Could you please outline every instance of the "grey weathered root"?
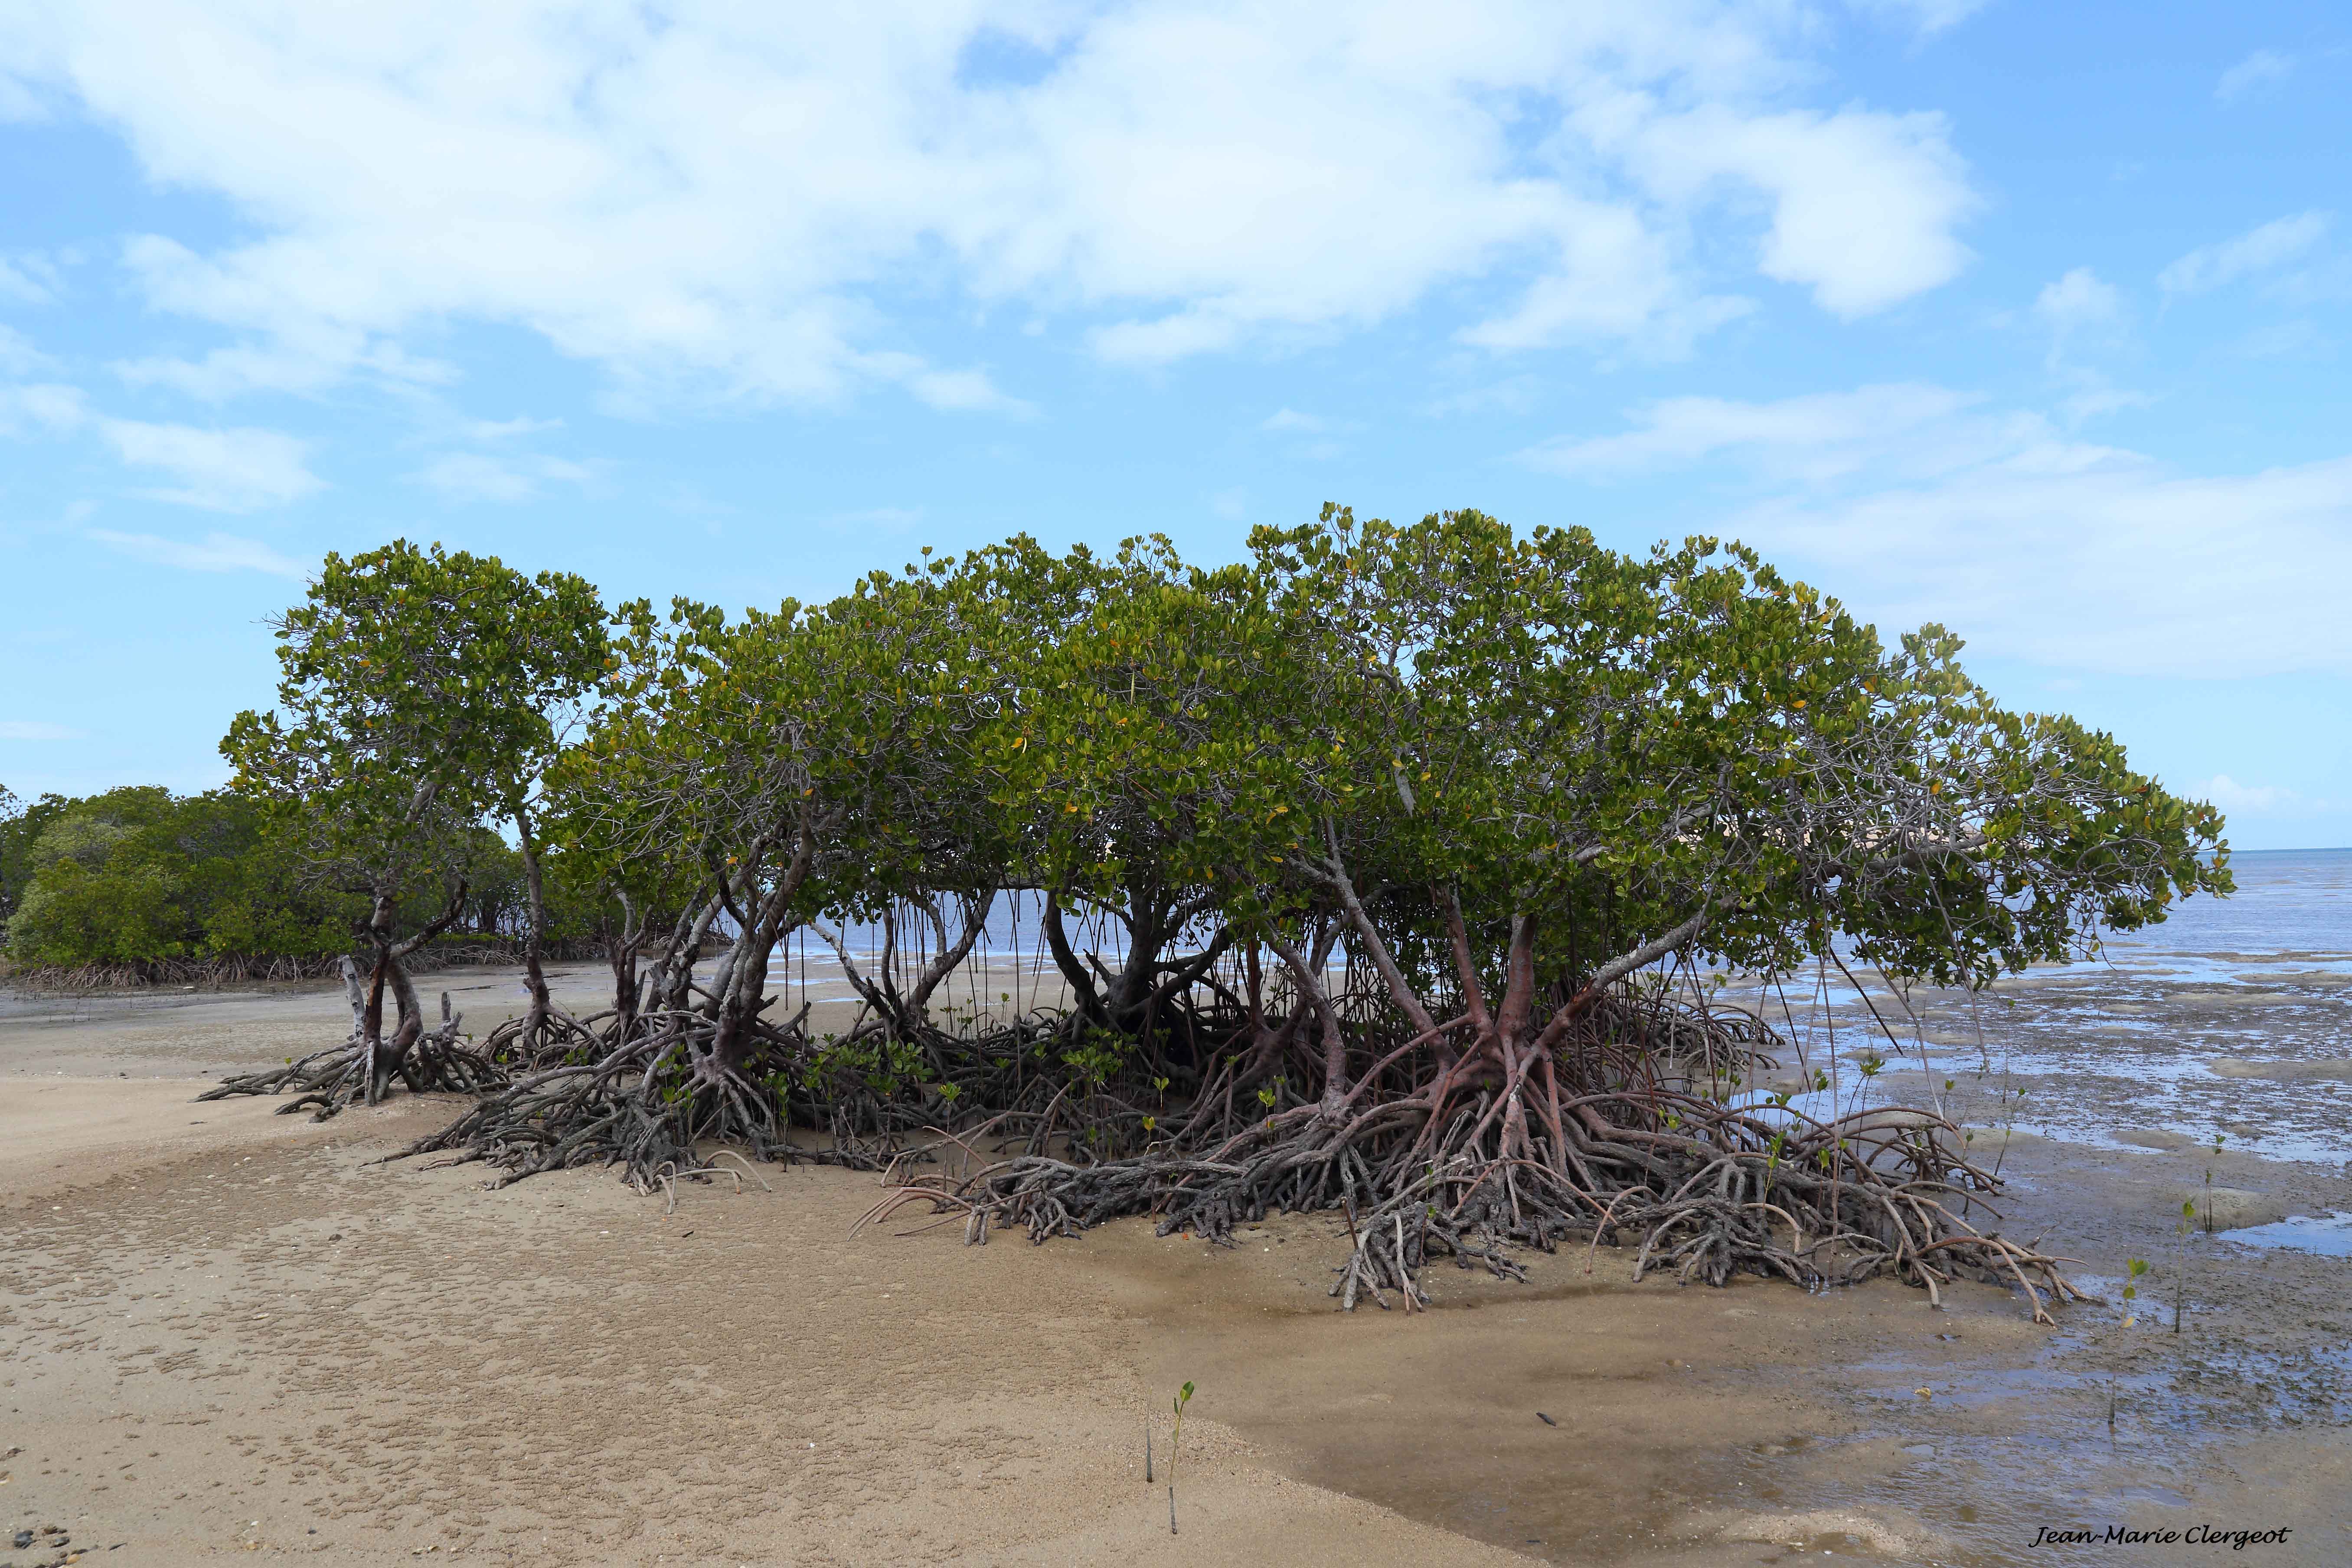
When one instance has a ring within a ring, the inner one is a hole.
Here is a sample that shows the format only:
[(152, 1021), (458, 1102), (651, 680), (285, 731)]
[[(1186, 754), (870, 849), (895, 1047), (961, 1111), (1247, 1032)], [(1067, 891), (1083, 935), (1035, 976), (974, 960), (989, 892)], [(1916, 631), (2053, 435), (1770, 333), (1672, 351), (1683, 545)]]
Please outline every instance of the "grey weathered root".
[(1852, 1284), (1883, 1274), (1927, 1289), (1934, 1300), (1955, 1277), (2021, 1287), (2043, 1322), (2046, 1304), (2081, 1298), (2052, 1258), (1979, 1229), (1969, 1217), (1999, 1184), (1953, 1151), (1958, 1130), (1940, 1118), (1910, 1111), (1869, 1110), (1822, 1124), (1791, 1111), (1739, 1110), (1693, 1095), (1644, 1089), (1586, 1096), (1562, 1104), (1557, 1122), (1508, 1147), (1509, 1097), (1488, 1094), (1449, 1112), (1442, 1132), (1431, 1114), (1433, 1094), (1384, 1102), (1349, 1116), (1301, 1106), (1199, 1152), (1164, 1148), (1100, 1163), (1023, 1153), (961, 1177), (912, 1173), (866, 1217), (877, 1221), (914, 1202), (963, 1219), (968, 1241), (984, 1243), (991, 1229), (1023, 1228), (1035, 1243), (1121, 1216), (1154, 1215), (1160, 1235), (1184, 1231), (1229, 1246), (1234, 1227), (1276, 1211), (1343, 1213), (1353, 1244), (1330, 1292), (1349, 1310), (1366, 1295), (1385, 1309), (1393, 1291), (1408, 1310), (1428, 1304), (1423, 1272), (1434, 1258), (1520, 1279), (1517, 1248), (1554, 1251), (1564, 1240), (1638, 1240), (1634, 1276), (1671, 1268), (1682, 1281), (1722, 1285), (1739, 1273), (1777, 1277), (1812, 1289)]
[[(642, 1193), (711, 1174), (723, 1151), (885, 1172), (889, 1189), (867, 1220), (922, 1203), (976, 1244), (1006, 1228), (1040, 1242), (1128, 1215), (1231, 1246), (1234, 1228), (1279, 1210), (1344, 1216), (1351, 1242), (1330, 1293), (1342, 1304), (1427, 1305), (1427, 1270), (1436, 1259), (1521, 1279), (1523, 1250), (1633, 1243), (1636, 1277), (1661, 1270), (1715, 1286), (1748, 1273), (1820, 1289), (1887, 1275), (1930, 1292), (1963, 1277), (2022, 1289), (2041, 1321), (2047, 1304), (2079, 1298), (2052, 1258), (1978, 1226), (2000, 1183), (1960, 1153), (1960, 1131), (1938, 1115), (1881, 1107), (1821, 1121), (1786, 1105), (1736, 1105), (1776, 1042), (1752, 1020), (1725, 1030), (1700, 1008), (1665, 1033), (1603, 1016), (1558, 1054), (1521, 1053), (1507, 1069), (1465, 1056), (1442, 1069), (1393, 1044), (1349, 1092), (1303, 1100), (1274, 1058), (1235, 1021), (1181, 1101), (1166, 1101), (1164, 1075), (1149, 1087), (1055, 1071), (1077, 1026), (1048, 1014), (959, 1036), (887, 1024), (818, 1045), (795, 1020), (751, 1023), (749, 1047), (722, 1065), (716, 1023), (688, 1009), (502, 1026), (484, 1050), (464, 1043), (444, 998), (443, 1027), (419, 1038), (397, 1066), (413, 1089), (454, 1088), (479, 1097), (455, 1122), (389, 1157), (489, 1165), (494, 1187), (565, 1168), (615, 1167)], [(227, 1083), (209, 1094), (289, 1092), (324, 1118), (366, 1091), (364, 1049), (357, 1041)]]
[(418, 1032), (404, 1049), (400, 1042), (406, 1026), (372, 1049), (360, 1026), (341, 1044), (260, 1072), (232, 1076), (197, 1098), (201, 1102), (244, 1095), (294, 1095), (277, 1113), (283, 1115), (311, 1109), (314, 1121), (327, 1121), (346, 1107), (378, 1096), (395, 1077), (414, 1093), (442, 1092), (477, 1094), (504, 1084), (506, 1075), (486, 1052), (475, 1048), (462, 1032), (462, 1015), (451, 1011), (448, 994), (442, 994), (440, 1026)]

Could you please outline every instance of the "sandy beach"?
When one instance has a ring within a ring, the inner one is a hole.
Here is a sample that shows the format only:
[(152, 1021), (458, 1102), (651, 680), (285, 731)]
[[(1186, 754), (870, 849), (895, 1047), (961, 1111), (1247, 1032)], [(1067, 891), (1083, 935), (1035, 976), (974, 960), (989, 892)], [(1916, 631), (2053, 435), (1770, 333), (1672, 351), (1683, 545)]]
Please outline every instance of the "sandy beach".
[[(1758, 1563), (1843, 1558), (1912, 1563), (2179, 1561), (2213, 1546), (2034, 1543), (2042, 1529), (2288, 1531), (2231, 1561), (2325, 1563), (2352, 1557), (2345, 1497), (2352, 1483), (2352, 1270), (2344, 1258), (2178, 1236), (2176, 1194), (2205, 1181), (2286, 1215), (2352, 1208), (2352, 1184), (2324, 1165), (2205, 1151), (2182, 1133), (2103, 1144), (2014, 1134), (2006, 1158), (2017, 1233), (2044, 1234), (2110, 1301), (2035, 1328), (2021, 1297), (1970, 1285), (1934, 1312), (1921, 1292), (1884, 1284), (1818, 1297), (1753, 1280), (1720, 1290), (1631, 1279), (1631, 1251), (1576, 1248), (1531, 1258), (1527, 1284), (1439, 1268), (1430, 1313), (1337, 1312), (1324, 1292), (1345, 1244), (1338, 1220), (1281, 1216), (1217, 1250), (1130, 1222), (1038, 1248), (1005, 1233), (978, 1248), (919, 1215), (850, 1236), (882, 1190), (875, 1176), (794, 1165), (644, 1198), (593, 1171), (485, 1191), (480, 1169), (381, 1159), (456, 1115), (458, 1102), (406, 1098), (318, 1125), (264, 1100), (194, 1101), (216, 1078), (339, 1039), (347, 1017), (335, 990), (12, 1003), (0, 1024), (0, 1563), (183, 1563), (290, 1552), (333, 1564), (443, 1558), (511, 1563)], [(510, 976), (431, 977), (484, 1029), (517, 997)], [(2152, 1258), (2158, 1310), (2122, 1329), (2114, 1291), (2127, 1256)], [(1168, 1532), (1168, 1398), (1194, 1381), (1176, 1475), (1181, 1535)], [(584, 999), (601, 982), (584, 966), (566, 981)], [(1142, 1479), (1149, 1423), (1159, 1485)]]

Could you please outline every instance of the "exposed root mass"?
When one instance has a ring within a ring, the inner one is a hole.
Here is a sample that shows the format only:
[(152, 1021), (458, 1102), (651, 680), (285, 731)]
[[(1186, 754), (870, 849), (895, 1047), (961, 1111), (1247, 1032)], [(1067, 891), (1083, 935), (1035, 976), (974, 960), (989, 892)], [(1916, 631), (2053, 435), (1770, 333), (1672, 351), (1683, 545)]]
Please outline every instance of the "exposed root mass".
[[(713, 1174), (725, 1152), (882, 1172), (888, 1187), (868, 1221), (921, 1205), (977, 1244), (1013, 1229), (1039, 1243), (1129, 1216), (1230, 1246), (1235, 1227), (1282, 1211), (1339, 1216), (1353, 1240), (1330, 1291), (1342, 1307), (1428, 1304), (1428, 1268), (1439, 1260), (1521, 1279), (1523, 1251), (1606, 1244), (1635, 1247), (1634, 1273), (1718, 1286), (1749, 1273), (1817, 1290), (1885, 1276), (1930, 1292), (1965, 1278), (2022, 1289), (2035, 1310), (2079, 1297), (2052, 1258), (1985, 1229), (1999, 1181), (1963, 1155), (1960, 1129), (1938, 1115), (1882, 1104), (1822, 1118), (1751, 1088), (1773, 1069), (1780, 1040), (1751, 1014), (1618, 989), (1551, 1045), (1507, 1049), (1465, 1016), (1401, 1042), (1361, 994), (1324, 999), (1345, 1020), (1336, 1078), (1301, 1006), (1287, 1023), (1213, 998), (1182, 1017), (1185, 1038), (1223, 1043), (1171, 1058), (1109, 1037), (1078, 1016), (1045, 1013), (948, 1031), (909, 1016), (866, 1017), (845, 1037), (812, 1038), (801, 1016), (727, 1033), (707, 1006), (612, 1011), (582, 1018), (551, 1007), (500, 1025), (478, 1048), (448, 1012), (384, 1069), (416, 1091), (455, 1089), (478, 1099), (456, 1121), (393, 1155), (489, 1166), (493, 1187), (572, 1167), (616, 1168), (641, 1193)], [(368, 1094), (369, 1049), (356, 1024), (352, 1040), (274, 1070), (231, 1079), (209, 1094), (285, 1093), (322, 1118)]]
[(507, 1076), (489, 1052), (475, 1047), (462, 1030), (462, 1015), (452, 1011), (447, 992), (441, 994), (439, 1026), (426, 1031), (404, 973), (398, 978), (399, 1022), (388, 1038), (370, 1028), (368, 1001), (354, 966), (347, 957), (341, 964), (354, 1020), (343, 1043), (257, 1073), (234, 1075), (197, 1098), (202, 1101), (243, 1095), (294, 1095), (277, 1113), (313, 1110), (313, 1121), (326, 1121), (349, 1105), (377, 1100), (395, 1077), (412, 1092), (482, 1093), (504, 1083)]

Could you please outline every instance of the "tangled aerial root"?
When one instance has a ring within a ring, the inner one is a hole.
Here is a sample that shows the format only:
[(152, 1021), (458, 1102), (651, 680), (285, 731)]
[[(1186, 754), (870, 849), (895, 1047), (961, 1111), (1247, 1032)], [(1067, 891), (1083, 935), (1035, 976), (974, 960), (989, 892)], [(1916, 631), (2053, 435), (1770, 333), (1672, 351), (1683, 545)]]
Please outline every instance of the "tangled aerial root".
[(1344, 1214), (1353, 1243), (1330, 1292), (1349, 1310), (1365, 1295), (1385, 1309), (1393, 1291), (1409, 1310), (1429, 1304), (1423, 1274), (1435, 1258), (1523, 1280), (1517, 1248), (1554, 1251), (1562, 1241), (1639, 1239), (1633, 1277), (1670, 1268), (1681, 1281), (1721, 1285), (1741, 1273), (1780, 1278), (1814, 1290), (1885, 1275), (1925, 1289), (1940, 1307), (1941, 1287), (1961, 1277), (2021, 1288), (2038, 1321), (2050, 1322), (2045, 1304), (2085, 1298), (2058, 1272), (2059, 1259), (1981, 1231), (1968, 1218), (1999, 1184), (1951, 1151), (1958, 1130), (1942, 1118), (1906, 1110), (1864, 1110), (1824, 1124), (1787, 1111), (1769, 1120), (1685, 1094), (1616, 1091), (1568, 1103), (1558, 1143), (1544, 1132), (1508, 1152), (1492, 1096), (1461, 1108), (1435, 1135), (1427, 1096), (1385, 1103), (1344, 1121), (1313, 1106), (1271, 1118), (1199, 1154), (1164, 1149), (1098, 1163), (1024, 1154), (961, 1176), (910, 1174), (860, 1223), (875, 1223), (913, 1202), (964, 1222), (967, 1241), (983, 1244), (991, 1229), (1024, 1228), (1035, 1243), (1125, 1215), (1154, 1215), (1160, 1236), (1183, 1230), (1230, 1246), (1233, 1227), (1276, 1210)]
[(447, 993), (442, 994), (440, 1026), (422, 1033), (395, 1058), (390, 1042), (373, 1055), (357, 1025), (345, 1042), (262, 1072), (232, 1076), (197, 1098), (204, 1102), (236, 1096), (293, 1093), (295, 1098), (277, 1110), (281, 1116), (312, 1109), (314, 1121), (322, 1121), (382, 1090), (386, 1081), (395, 1076), (414, 1093), (437, 1092), (480, 1093), (505, 1082), (505, 1074), (487, 1053), (474, 1048), (459, 1030), (463, 1016), (451, 1013)]
[(642, 1193), (711, 1167), (696, 1151), (707, 1140), (744, 1147), (763, 1162), (790, 1158), (782, 1122), (761, 1086), (739, 1072), (677, 1070), (691, 1048), (684, 1031), (671, 1019), (671, 1026), (590, 1057), (541, 1068), (486, 1096), (457, 1121), (388, 1158), (444, 1154), (436, 1166), (483, 1162), (501, 1173), (489, 1184), (499, 1188), (542, 1173), (589, 1165), (620, 1165), (631, 1185)]
[[(1524, 1252), (1633, 1244), (1634, 1273), (1719, 1286), (1748, 1273), (1821, 1289), (1886, 1276), (1926, 1289), (1934, 1302), (1956, 1278), (2021, 1289), (2043, 1323), (2050, 1305), (2085, 1298), (2058, 1272), (2063, 1260), (1980, 1228), (2000, 1182), (1960, 1154), (1961, 1131), (1941, 1115), (1883, 1106), (1822, 1121), (1787, 1105), (1735, 1105), (1720, 1085), (1751, 1080), (1771, 1037), (1707, 1033), (1707, 1071), (1660, 1071), (1692, 1060), (1687, 1041), (1655, 1058), (1630, 1054), (1598, 1029), (1571, 1050), (1474, 1075), (1466, 1057), (1414, 1082), (1401, 1046), (1346, 1094), (1308, 1101), (1244, 1073), (1245, 1049), (1217, 1056), (1183, 1101), (1123, 1098), (1116, 1087), (1053, 1071), (1069, 1024), (1045, 1015), (959, 1036), (885, 1027), (819, 1047), (795, 1020), (754, 1025), (752, 1050), (721, 1066), (712, 1018), (687, 1009), (575, 1019), (558, 1011), (503, 1025), (478, 1050), (460, 1037), (445, 998), (442, 1027), (418, 1037), (396, 1069), (413, 1089), (454, 1089), (478, 1098), (455, 1122), (387, 1157), (489, 1165), (495, 1188), (555, 1170), (611, 1166), (646, 1194), (719, 1173), (719, 1159), (820, 1163), (883, 1173), (887, 1190), (860, 1227), (919, 1204), (976, 1245), (1008, 1228), (1039, 1242), (1135, 1215), (1230, 1247), (1234, 1227), (1280, 1211), (1344, 1218), (1350, 1245), (1329, 1292), (1342, 1306), (1425, 1308), (1435, 1261), (1524, 1280)], [(366, 1049), (355, 1039), (276, 1069), (230, 1079), (203, 1097), (288, 1092), (322, 1119), (367, 1093)], [(916, 1087), (885, 1094), (862, 1051), (891, 1052)]]
[(684, 1010), (642, 1016), (619, 1045), (607, 1045), (597, 1028), (610, 1015), (582, 1020), (562, 1017), (535, 1042), (516, 1032), (500, 1043), (501, 1059), (529, 1060), (534, 1066), (482, 1100), (457, 1121), (389, 1158), (442, 1154), (436, 1166), (483, 1163), (500, 1172), (489, 1184), (499, 1188), (543, 1173), (586, 1166), (619, 1167), (631, 1187), (646, 1194), (715, 1171), (717, 1159), (741, 1149), (763, 1163), (809, 1162), (880, 1172), (901, 1153), (898, 1140), (833, 1105), (830, 1146), (804, 1147), (790, 1140), (795, 1108), (780, 1089), (793, 1069), (806, 1068), (811, 1050), (797, 1026), (760, 1026), (760, 1048), (738, 1067), (721, 1066), (714, 1051), (715, 1028), (709, 1017)]

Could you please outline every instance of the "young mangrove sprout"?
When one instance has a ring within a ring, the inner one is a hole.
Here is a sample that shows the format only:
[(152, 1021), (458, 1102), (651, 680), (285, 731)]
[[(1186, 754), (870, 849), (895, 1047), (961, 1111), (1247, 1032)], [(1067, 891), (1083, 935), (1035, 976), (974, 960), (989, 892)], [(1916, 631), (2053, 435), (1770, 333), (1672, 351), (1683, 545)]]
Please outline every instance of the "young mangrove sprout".
[(1189, 1379), (1173, 1397), (1174, 1428), (1171, 1439), (1171, 1453), (1169, 1487), (1170, 1516), (1171, 1535), (1178, 1534), (1175, 1482), (1181, 1447), (1181, 1424), (1185, 1409), (1194, 1392), (1195, 1384)]

